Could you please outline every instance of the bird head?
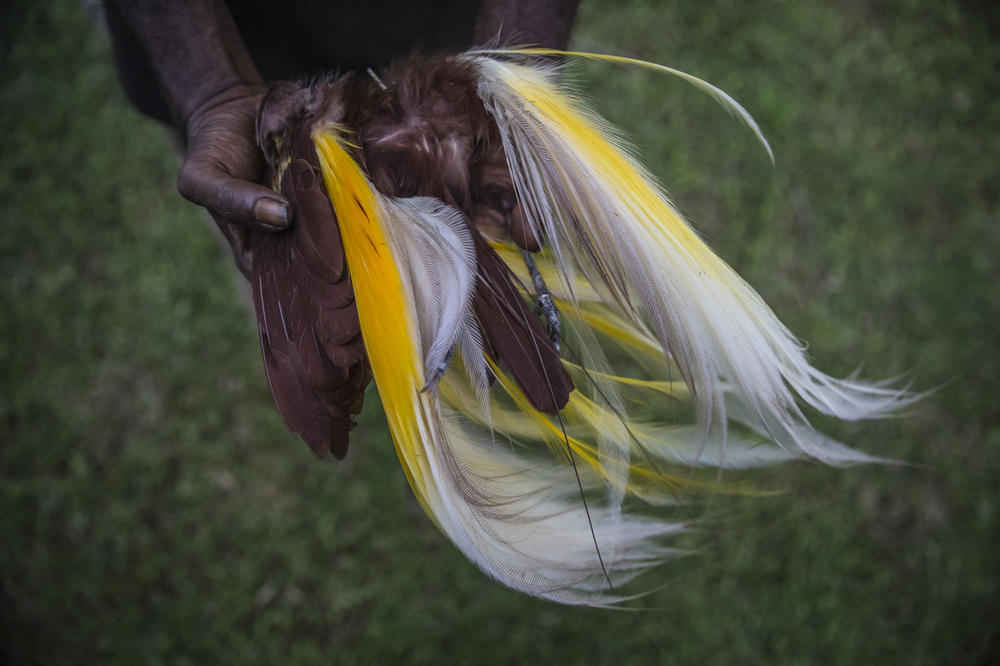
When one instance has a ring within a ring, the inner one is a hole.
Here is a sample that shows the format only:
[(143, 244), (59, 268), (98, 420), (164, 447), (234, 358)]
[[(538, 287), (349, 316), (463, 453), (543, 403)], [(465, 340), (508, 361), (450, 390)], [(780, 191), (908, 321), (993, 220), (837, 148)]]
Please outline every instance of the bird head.
[(302, 84), (286, 81), (276, 83), (270, 87), (262, 99), (258, 114), (256, 130), (258, 147), (265, 156), (272, 188), (280, 192), (282, 178), (292, 157), (311, 145), (312, 130), (317, 124), (336, 123), (343, 116), (342, 83), (335, 79), (323, 79), (311, 84)]

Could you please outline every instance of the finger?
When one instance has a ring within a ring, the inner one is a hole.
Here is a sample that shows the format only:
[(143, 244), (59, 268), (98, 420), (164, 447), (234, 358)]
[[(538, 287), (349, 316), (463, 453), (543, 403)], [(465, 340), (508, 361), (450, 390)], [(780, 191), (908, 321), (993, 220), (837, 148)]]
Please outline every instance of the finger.
[(250, 226), (267, 231), (279, 231), (287, 228), (291, 221), (291, 209), (286, 199), (268, 188), (232, 176), (215, 161), (202, 159), (192, 154), (184, 161), (178, 176), (178, 191), (187, 199), (210, 210), (213, 214), (235, 223)]

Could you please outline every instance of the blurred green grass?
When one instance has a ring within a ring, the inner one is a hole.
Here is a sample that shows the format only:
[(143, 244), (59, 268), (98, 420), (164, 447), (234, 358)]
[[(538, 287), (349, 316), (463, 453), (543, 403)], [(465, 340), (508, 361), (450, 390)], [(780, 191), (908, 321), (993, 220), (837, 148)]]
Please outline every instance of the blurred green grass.
[(238, 295), (236, 273), (199, 211), (179, 198), (173, 185), (178, 161), (162, 129), (127, 108), (115, 80), (106, 39), (75, 2), (64, 0), (4, 9), (0, 116), (5, 133), (0, 156), (0, 660), (13, 664), (390, 663), (706, 663), (715, 664), (996, 663), (1000, 658), (1000, 574), (997, 476), (1000, 471), (1000, 378), (996, 331), (1000, 318), (1000, 104), (1000, 54), (992, 9), (926, 1), (878, 2), (657, 3), (584, 0), (576, 45), (648, 58), (700, 75), (730, 92), (754, 114), (777, 153), (774, 168), (754, 141), (710, 101), (676, 81), (604, 65), (578, 68), (581, 85), (629, 134), (699, 230), (762, 293), (827, 371), (881, 377), (911, 372), (916, 388), (941, 388), (904, 419), (857, 425), (826, 424), (834, 434), (865, 450), (915, 464), (833, 470), (802, 464), (761, 473), (761, 483), (789, 492), (765, 499), (716, 498), (705, 510), (698, 554), (670, 563), (645, 579), (661, 587), (638, 613), (565, 608), (516, 595), (483, 577), (433, 528), (409, 493), (372, 393), (347, 462), (318, 462), (282, 428), (267, 391), (253, 325)]

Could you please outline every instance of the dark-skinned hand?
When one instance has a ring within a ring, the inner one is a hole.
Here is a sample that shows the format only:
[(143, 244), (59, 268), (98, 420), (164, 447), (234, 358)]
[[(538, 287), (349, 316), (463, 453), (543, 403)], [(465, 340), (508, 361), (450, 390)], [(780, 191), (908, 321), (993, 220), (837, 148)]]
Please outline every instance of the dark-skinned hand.
[(192, 113), (186, 123), (186, 156), (178, 176), (178, 189), (184, 197), (208, 210), (231, 245), (239, 268), (246, 274), (251, 260), (246, 241), (248, 230), (279, 231), (287, 229), (294, 215), (287, 199), (260, 183), (265, 169), (265, 160), (257, 145), (255, 129), (258, 109), (266, 87), (259, 85), (240, 85), (217, 95)]

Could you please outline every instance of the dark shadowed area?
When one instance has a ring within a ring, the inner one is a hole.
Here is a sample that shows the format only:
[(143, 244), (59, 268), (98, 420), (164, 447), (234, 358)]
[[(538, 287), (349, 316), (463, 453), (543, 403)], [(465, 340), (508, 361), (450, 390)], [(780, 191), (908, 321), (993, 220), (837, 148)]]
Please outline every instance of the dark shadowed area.
[(724, 88), (753, 113), (775, 150), (774, 168), (754, 139), (709, 99), (677, 80), (603, 64), (575, 68), (580, 87), (628, 134), (698, 230), (772, 305), (827, 372), (882, 378), (908, 373), (917, 389), (939, 389), (904, 418), (865, 424), (818, 424), (857, 448), (913, 464), (835, 469), (800, 463), (749, 475), (759, 486), (785, 492), (760, 498), (718, 496), (702, 508), (700, 529), (678, 542), (697, 551), (642, 578), (655, 592), (624, 612), (561, 607), (518, 595), (486, 579), (454, 549), (423, 514), (407, 487), (372, 389), (346, 461), (319, 461), (284, 429), (267, 389), (256, 332), (237, 273), (202, 213), (175, 193), (177, 155), (163, 130), (128, 107), (114, 77), (107, 38), (77, 2), (6, 4), (0, 22), (0, 128), (0, 589), (0, 662), (13, 664), (534, 663), (639, 664), (985, 664), (1000, 661), (1000, 357), (1000, 47), (997, 11), (972, 3), (861, 1), (675, 2), (584, 0), (574, 46), (641, 57), (692, 72)]

